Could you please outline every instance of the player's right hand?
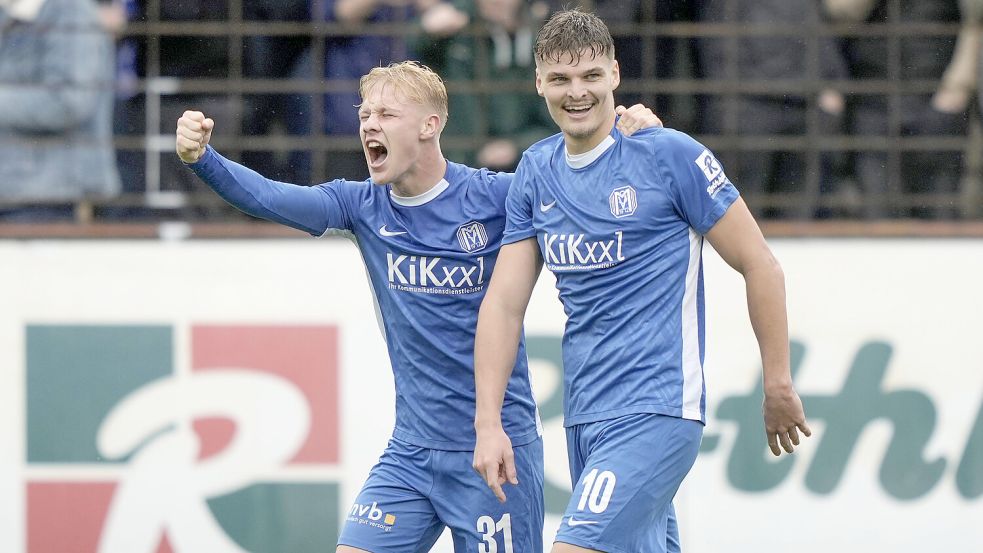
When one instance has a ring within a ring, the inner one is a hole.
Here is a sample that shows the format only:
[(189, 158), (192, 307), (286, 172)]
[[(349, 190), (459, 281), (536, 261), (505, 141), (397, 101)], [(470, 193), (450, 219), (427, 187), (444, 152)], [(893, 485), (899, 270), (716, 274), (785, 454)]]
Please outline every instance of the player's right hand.
[(782, 449), (789, 454), (793, 453), (795, 446), (800, 445), (799, 430), (806, 437), (810, 437), (812, 433), (806, 421), (804, 410), (801, 400), (791, 385), (770, 392), (766, 390), (762, 408), (768, 445), (774, 456), (780, 456)]
[(517, 474), (512, 446), (509, 438), (502, 428), (498, 427), (497, 429), (478, 432), (473, 459), (473, 467), (484, 480), (500, 502), (506, 502), (506, 496), (502, 488), (503, 484), (508, 482), (514, 485), (518, 484)]
[(184, 163), (193, 163), (199, 160), (204, 153), (209, 142), (214, 126), (214, 121), (198, 111), (185, 111), (177, 123), (176, 138), (176, 148), (177, 154)]

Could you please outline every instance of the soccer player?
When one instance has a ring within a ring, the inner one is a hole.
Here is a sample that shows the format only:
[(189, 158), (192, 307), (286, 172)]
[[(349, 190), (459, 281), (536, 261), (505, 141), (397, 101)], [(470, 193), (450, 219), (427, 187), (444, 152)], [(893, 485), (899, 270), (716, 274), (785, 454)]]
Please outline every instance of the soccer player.
[(535, 47), (537, 89), (562, 132), (530, 147), (521, 159), (507, 202), (507, 223), (496, 270), (480, 310), (475, 351), (477, 440), (474, 465), (498, 497), (507, 501), (502, 485), (524, 472), (513, 460), (513, 449), (501, 419), (503, 394), (513, 368), (524, 313), (543, 262), (556, 275), (558, 292), (568, 318), (563, 340), (564, 412), (570, 470), (574, 489), (553, 547), (553, 553), (592, 551), (624, 553), (680, 551), (671, 499), (696, 458), (705, 421), (703, 288), (701, 252), (704, 236), (728, 264), (745, 276), (751, 322), (761, 350), (765, 386), (764, 417), (770, 450), (792, 452), (801, 432), (810, 435), (801, 404), (791, 382), (783, 274), (747, 208), (711, 152), (685, 134), (669, 129), (651, 129), (627, 138), (615, 128), (613, 92), (620, 82), (611, 36), (603, 21), (591, 14), (575, 10), (556, 13), (541, 29)]
[[(515, 462), (524, 476), (513, 497), (502, 505), (472, 470), (474, 398), (473, 346), (478, 307), (495, 264), (505, 221), (505, 198), (513, 176), (451, 163), (442, 157), (439, 138), (447, 116), (447, 92), (438, 75), (411, 61), (373, 69), (360, 80), (360, 136), (371, 180), (362, 182), (338, 180), (311, 187), (275, 182), (224, 158), (208, 145), (215, 123), (199, 112), (186, 111), (177, 123), (176, 150), (181, 159), (225, 200), (245, 212), (320, 236), (335, 228), (353, 237), (362, 254), (382, 320), (396, 385), (396, 422), (391, 440), (354, 502), (361, 506), (350, 514), (339, 536), (338, 552), (413, 553), (429, 550), (446, 526), (451, 529), (455, 551), (542, 551), (543, 499), (543, 450), (539, 420), (530, 387), (526, 357), (521, 343), (513, 359), (504, 392), (503, 427), (515, 447)], [(661, 122), (642, 106), (633, 106), (621, 121), (629, 129)]]

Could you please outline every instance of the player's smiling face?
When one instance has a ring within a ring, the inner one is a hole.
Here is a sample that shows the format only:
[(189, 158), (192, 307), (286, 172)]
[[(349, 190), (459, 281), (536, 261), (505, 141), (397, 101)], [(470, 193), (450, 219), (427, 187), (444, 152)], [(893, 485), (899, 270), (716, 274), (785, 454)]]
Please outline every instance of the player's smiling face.
[(610, 131), (615, 119), (613, 92), (620, 82), (620, 75), (617, 62), (603, 55), (594, 56), (590, 51), (585, 51), (577, 58), (569, 53), (561, 55), (559, 60), (537, 60), (536, 85), (538, 93), (545, 98), (552, 117), (564, 134), (570, 153), (581, 153), (590, 149), (602, 140)]
[(428, 115), (426, 108), (418, 103), (409, 100), (390, 83), (380, 83), (370, 89), (359, 108), (358, 114), (360, 119), (360, 136), (370, 176), (375, 184), (397, 184), (412, 173), (419, 158), (422, 144), (421, 139), (421, 132)]

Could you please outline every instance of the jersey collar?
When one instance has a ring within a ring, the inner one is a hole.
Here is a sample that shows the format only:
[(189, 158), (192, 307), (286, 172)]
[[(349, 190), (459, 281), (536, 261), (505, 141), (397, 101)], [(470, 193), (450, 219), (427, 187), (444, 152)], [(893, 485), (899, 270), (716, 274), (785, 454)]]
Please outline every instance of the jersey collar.
[(591, 164), (597, 159), (609, 148), (615, 143), (615, 139), (609, 134), (599, 144), (589, 151), (579, 154), (570, 154), (564, 145), (565, 158), (568, 165), (574, 169), (581, 169)]

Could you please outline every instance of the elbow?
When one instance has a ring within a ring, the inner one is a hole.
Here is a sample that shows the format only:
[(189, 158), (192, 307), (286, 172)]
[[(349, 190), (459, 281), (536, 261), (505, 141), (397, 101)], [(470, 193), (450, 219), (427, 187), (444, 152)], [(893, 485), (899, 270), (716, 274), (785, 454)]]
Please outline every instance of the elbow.
[(740, 271), (747, 281), (756, 280), (767, 281), (773, 284), (780, 284), (784, 287), (785, 277), (783, 268), (777, 259), (769, 249), (765, 249), (762, 253), (743, 266), (743, 270)]

